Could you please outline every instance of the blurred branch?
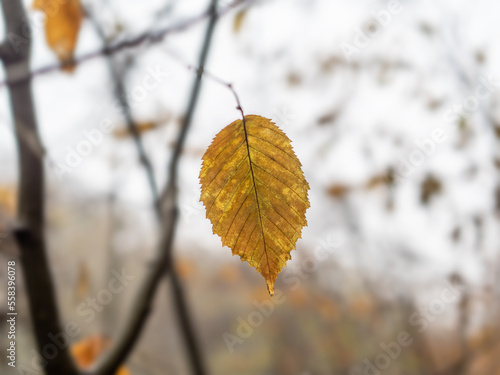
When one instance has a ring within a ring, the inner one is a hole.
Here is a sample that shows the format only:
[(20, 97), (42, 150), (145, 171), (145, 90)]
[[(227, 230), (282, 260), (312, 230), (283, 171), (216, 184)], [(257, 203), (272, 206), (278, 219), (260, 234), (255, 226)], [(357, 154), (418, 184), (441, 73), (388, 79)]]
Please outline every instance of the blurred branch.
[[(126, 94), (126, 89), (124, 86), (123, 80), (119, 73), (111, 56), (108, 56), (108, 63), (115, 87), (115, 93), (122, 108), (126, 121), (128, 130), (132, 136), (142, 164), (146, 173), (153, 198), (156, 212), (158, 218), (162, 223), (162, 212), (159, 203), (159, 194), (152, 164), (145, 150), (138, 127), (134, 120)], [(186, 341), (189, 360), (195, 374), (204, 374), (202, 357), (193, 326), (189, 317), (189, 310), (187, 304), (173, 261), (167, 263), (164, 271), (166, 276), (170, 273), (173, 291), (174, 303), (174, 307), (178, 317), (183, 336)], [(106, 43), (106, 36), (95, 18), (89, 11), (87, 13), (96, 31), (104, 43)]]
[(11, 48), (9, 47), (9, 43), (6, 42), (8, 41), (2, 41), (4, 42), (0, 43), (0, 58), (4, 61), (6, 61), (12, 58), (13, 54), (13, 52)]
[[(76, 59), (60, 63), (50, 65), (30, 71), (23, 71), (17, 74), (13, 74), (4, 81), (0, 81), (0, 88), (7, 85), (19, 84), (38, 76), (61, 70), (67, 66), (73, 66), (78, 65), (98, 57), (107, 56), (111, 55), (125, 49), (132, 48), (145, 44), (155, 44), (161, 42), (166, 35), (181, 32), (186, 30), (211, 16), (209, 11), (204, 11), (199, 15), (183, 21), (171, 26), (167, 26), (156, 31), (149, 30), (131, 39), (122, 41), (110, 46), (106, 46), (96, 51), (84, 54)], [(236, 0), (216, 13), (216, 18), (220, 17), (224, 15), (234, 8), (242, 4), (254, 2), (257, 0)], [(19, 28), (19, 32), (13, 33), (16, 35), (22, 35)], [(1, 50), (6, 48), (0, 48)]]
[[(52, 343), (48, 335), (63, 332), (60, 320), (52, 278), (47, 258), (44, 231), (45, 227), (44, 208), (44, 179), (43, 156), (36, 152), (30, 141), (34, 142), (37, 146), (42, 145), (38, 133), (30, 78), (16, 85), (9, 85), (10, 103), (16, 131), (16, 140), (18, 148), (20, 176), (18, 213), (20, 225), (14, 232), (19, 246), (29, 305), (38, 349), (40, 353)], [(0, 57), (5, 68), (7, 80), (12, 80), (19, 72), (29, 78), (30, 44), (29, 38), (16, 52), (4, 42), (0, 50)], [(6, 27), (6, 35), (16, 34), (20, 35), (22, 29), (30, 26), (24, 23), (26, 14), (21, 0), (2, 0), (3, 16)], [(51, 374), (79, 374), (70, 355), (68, 346), (59, 347), (58, 355), (51, 359), (47, 358), (46, 373)]]
[[(112, 55), (106, 55), (109, 69), (113, 80), (115, 95), (123, 112), (128, 130), (132, 136), (134, 143), (139, 155), (139, 159), (145, 170), (151, 190), (155, 199), (155, 207), (157, 204), (157, 197), (159, 196), (158, 187), (155, 178), (152, 164), (146, 152), (136, 123), (133, 118), (130, 105), (126, 96), (126, 89), (119, 71), (116, 67)], [(86, 14), (90, 20), (96, 32), (101, 39), (104, 45), (104, 49), (109, 48), (106, 36), (94, 16), (87, 9)]]
[[(210, 18), (199, 59), (199, 70), (193, 86), (186, 113), (168, 169), (169, 180), (161, 197), (162, 236), (156, 259), (149, 264), (151, 268), (138, 292), (135, 301), (135, 308), (124, 326), (124, 330), (115, 342), (114, 346), (94, 368), (91, 374), (102, 375), (113, 374), (132, 349), (140, 334), (151, 309), (153, 298), (165, 269), (172, 269), (172, 250), (179, 210), (177, 205), (178, 175), (178, 166), (187, 134), (189, 130), (200, 92), (203, 70), (208, 54), (212, 37), (218, 17), (217, 10), (217, 0), (213, 0), (208, 11)], [(195, 373), (200, 375), (205, 373), (202, 363), (194, 363)], [(188, 342), (191, 351), (197, 350), (196, 343)], [(174, 285), (177, 298), (180, 291), (179, 285)], [(181, 315), (187, 318), (187, 310)]]

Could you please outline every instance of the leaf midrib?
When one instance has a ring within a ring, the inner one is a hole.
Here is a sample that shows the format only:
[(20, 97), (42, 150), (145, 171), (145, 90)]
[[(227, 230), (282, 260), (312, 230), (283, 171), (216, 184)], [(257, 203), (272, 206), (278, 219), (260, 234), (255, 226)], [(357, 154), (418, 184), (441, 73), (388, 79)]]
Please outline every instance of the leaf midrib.
[(264, 247), (264, 252), (266, 256), (266, 260), (268, 268), (268, 274), (270, 277), (271, 271), (269, 263), (269, 258), (267, 252), (266, 242), (260, 205), (257, 189), (255, 177), (253, 169), (253, 164), (250, 153), (250, 149), (245, 117), (243, 117), (242, 122), (247, 150), (248, 159), (249, 161), (250, 171), (252, 182), (254, 189), (257, 205), (258, 213), (263, 241)]

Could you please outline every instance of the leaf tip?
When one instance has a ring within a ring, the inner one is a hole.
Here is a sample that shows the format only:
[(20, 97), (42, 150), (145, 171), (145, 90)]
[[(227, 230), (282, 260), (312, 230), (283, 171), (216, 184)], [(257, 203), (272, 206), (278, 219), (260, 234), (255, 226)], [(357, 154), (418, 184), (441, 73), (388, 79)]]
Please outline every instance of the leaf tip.
[(266, 279), (267, 287), (269, 293), (271, 297), (274, 295), (274, 280), (272, 280)]

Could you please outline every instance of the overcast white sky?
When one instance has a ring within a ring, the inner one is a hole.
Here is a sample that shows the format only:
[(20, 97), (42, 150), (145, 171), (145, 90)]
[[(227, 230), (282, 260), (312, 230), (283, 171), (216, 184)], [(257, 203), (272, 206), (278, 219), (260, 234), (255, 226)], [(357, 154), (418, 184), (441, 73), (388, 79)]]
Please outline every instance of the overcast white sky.
[[(499, 248), (498, 220), (494, 212), (494, 192), (499, 178), (492, 161), (498, 156), (498, 140), (494, 136), (489, 118), (500, 119), (498, 111), (499, 92), (479, 101), (478, 108), (469, 114), (466, 136), (442, 119), (445, 114), (472, 95), (484, 77), (500, 77), (499, 2), (491, 0), (403, 1), (386, 25), (348, 63), (341, 47), (345, 43), (353, 45), (359, 29), (363, 29), (374, 13), (387, 12), (390, 1), (275, 0), (262, 2), (248, 11), (239, 34), (233, 32), (234, 11), (221, 20), (216, 32), (207, 70), (235, 85), (246, 113), (270, 117), (290, 136), (311, 186), (311, 207), (307, 214), (309, 222), (298, 249), (312, 249), (330, 233), (344, 242), (340, 255), (349, 264), (356, 262), (356, 251), (364, 251), (364, 262), (382, 268), (394, 263), (407, 277), (443, 275), (457, 268), (473, 280), (484, 278), (485, 260), (494, 260)], [(69, 147), (75, 148), (84, 138), (82, 131), (96, 128), (103, 119), (111, 119), (118, 128), (124, 121), (113, 111), (111, 83), (104, 58), (80, 65), (72, 75), (56, 72), (34, 79), (34, 90), (41, 133), (51, 159), (64, 164)], [(175, 51), (194, 65), (205, 26), (203, 22), (186, 32), (170, 36), (158, 45), (129, 51), (138, 60), (126, 83), (131, 92), (139, 86), (151, 67), (170, 73), (133, 111), (139, 121), (165, 119), (165, 125), (145, 136), (148, 151), (153, 159), (159, 183), (163, 183), (170, 144), (176, 135), (175, 119), (183, 113), (194, 75), (164, 51)], [(220, 241), (197, 206), (198, 176), (202, 155), (216, 133), (238, 117), (234, 99), (228, 89), (206, 78), (182, 165), (182, 204), (195, 212), (182, 222), (179, 241), (205, 251), (220, 253)], [(121, 200), (146, 208), (151, 198), (132, 145), (106, 134), (103, 143), (95, 147), (79, 166), (59, 182), (48, 168), (50, 183), (62, 189), (75, 187), (90, 195), (104, 195), (118, 178), (121, 185), (119, 193)], [(160, 24), (154, 14), (165, 5), (163, 0), (95, 2), (87, 2), (99, 9), (99, 18), (109, 31), (119, 23), (129, 36), (198, 14), (207, 5), (205, 0), (177, 1), (172, 14)], [(326, 194), (332, 183), (360, 187), (369, 179), (390, 167), (398, 168), (416, 148), (415, 141), (429, 138), (435, 129), (445, 129), (446, 140), (394, 189), (394, 211), (386, 211), (387, 191), (382, 188), (367, 192), (359, 187), (340, 204)], [(5, 184), (15, 182), (15, 154), (6, 89), (0, 87), (0, 177)], [(420, 202), (420, 183), (431, 172), (443, 183), (443, 192), (423, 208)], [(46, 45), (42, 28), (35, 28), (33, 68), (56, 62)], [(95, 50), (100, 42), (88, 21), (83, 23), (76, 55)], [(335, 112), (335, 120), (319, 126), (318, 119)], [(482, 218), (482, 241), (478, 243), (478, 233), (474, 218)], [(463, 235), (454, 243), (450, 235), (458, 225)], [(420, 260), (406, 264), (402, 252)], [(290, 77), (299, 82), (290, 86)], [(353, 240), (353, 224), (358, 233)]]

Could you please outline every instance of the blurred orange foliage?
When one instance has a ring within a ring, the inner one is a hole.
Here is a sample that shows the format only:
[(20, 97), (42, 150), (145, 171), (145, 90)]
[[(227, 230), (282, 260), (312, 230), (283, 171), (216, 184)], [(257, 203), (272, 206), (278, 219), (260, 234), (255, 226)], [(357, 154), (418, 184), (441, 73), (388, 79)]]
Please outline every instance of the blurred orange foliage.
[[(99, 356), (109, 345), (111, 342), (110, 340), (100, 335), (92, 335), (72, 345), (71, 350), (72, 353), (78, 366), (84, 369), (90, 367), (92, 364)], [(130, 373), (125, 366), (121, 366), (117, 371), (115, 375), (130, 375)]]
[(3, 211), (10, 216), (14, 216), (16, 212), (17, 208), (17, 190), (12, 186), (0, 186), (0, 211)]
[(196, 264), (192, 261), (188, 259), (182, 258), (175, 260), (175, 268), (180, 278), (186, 279), (191, 277), (197, 273), (197, 269)]

